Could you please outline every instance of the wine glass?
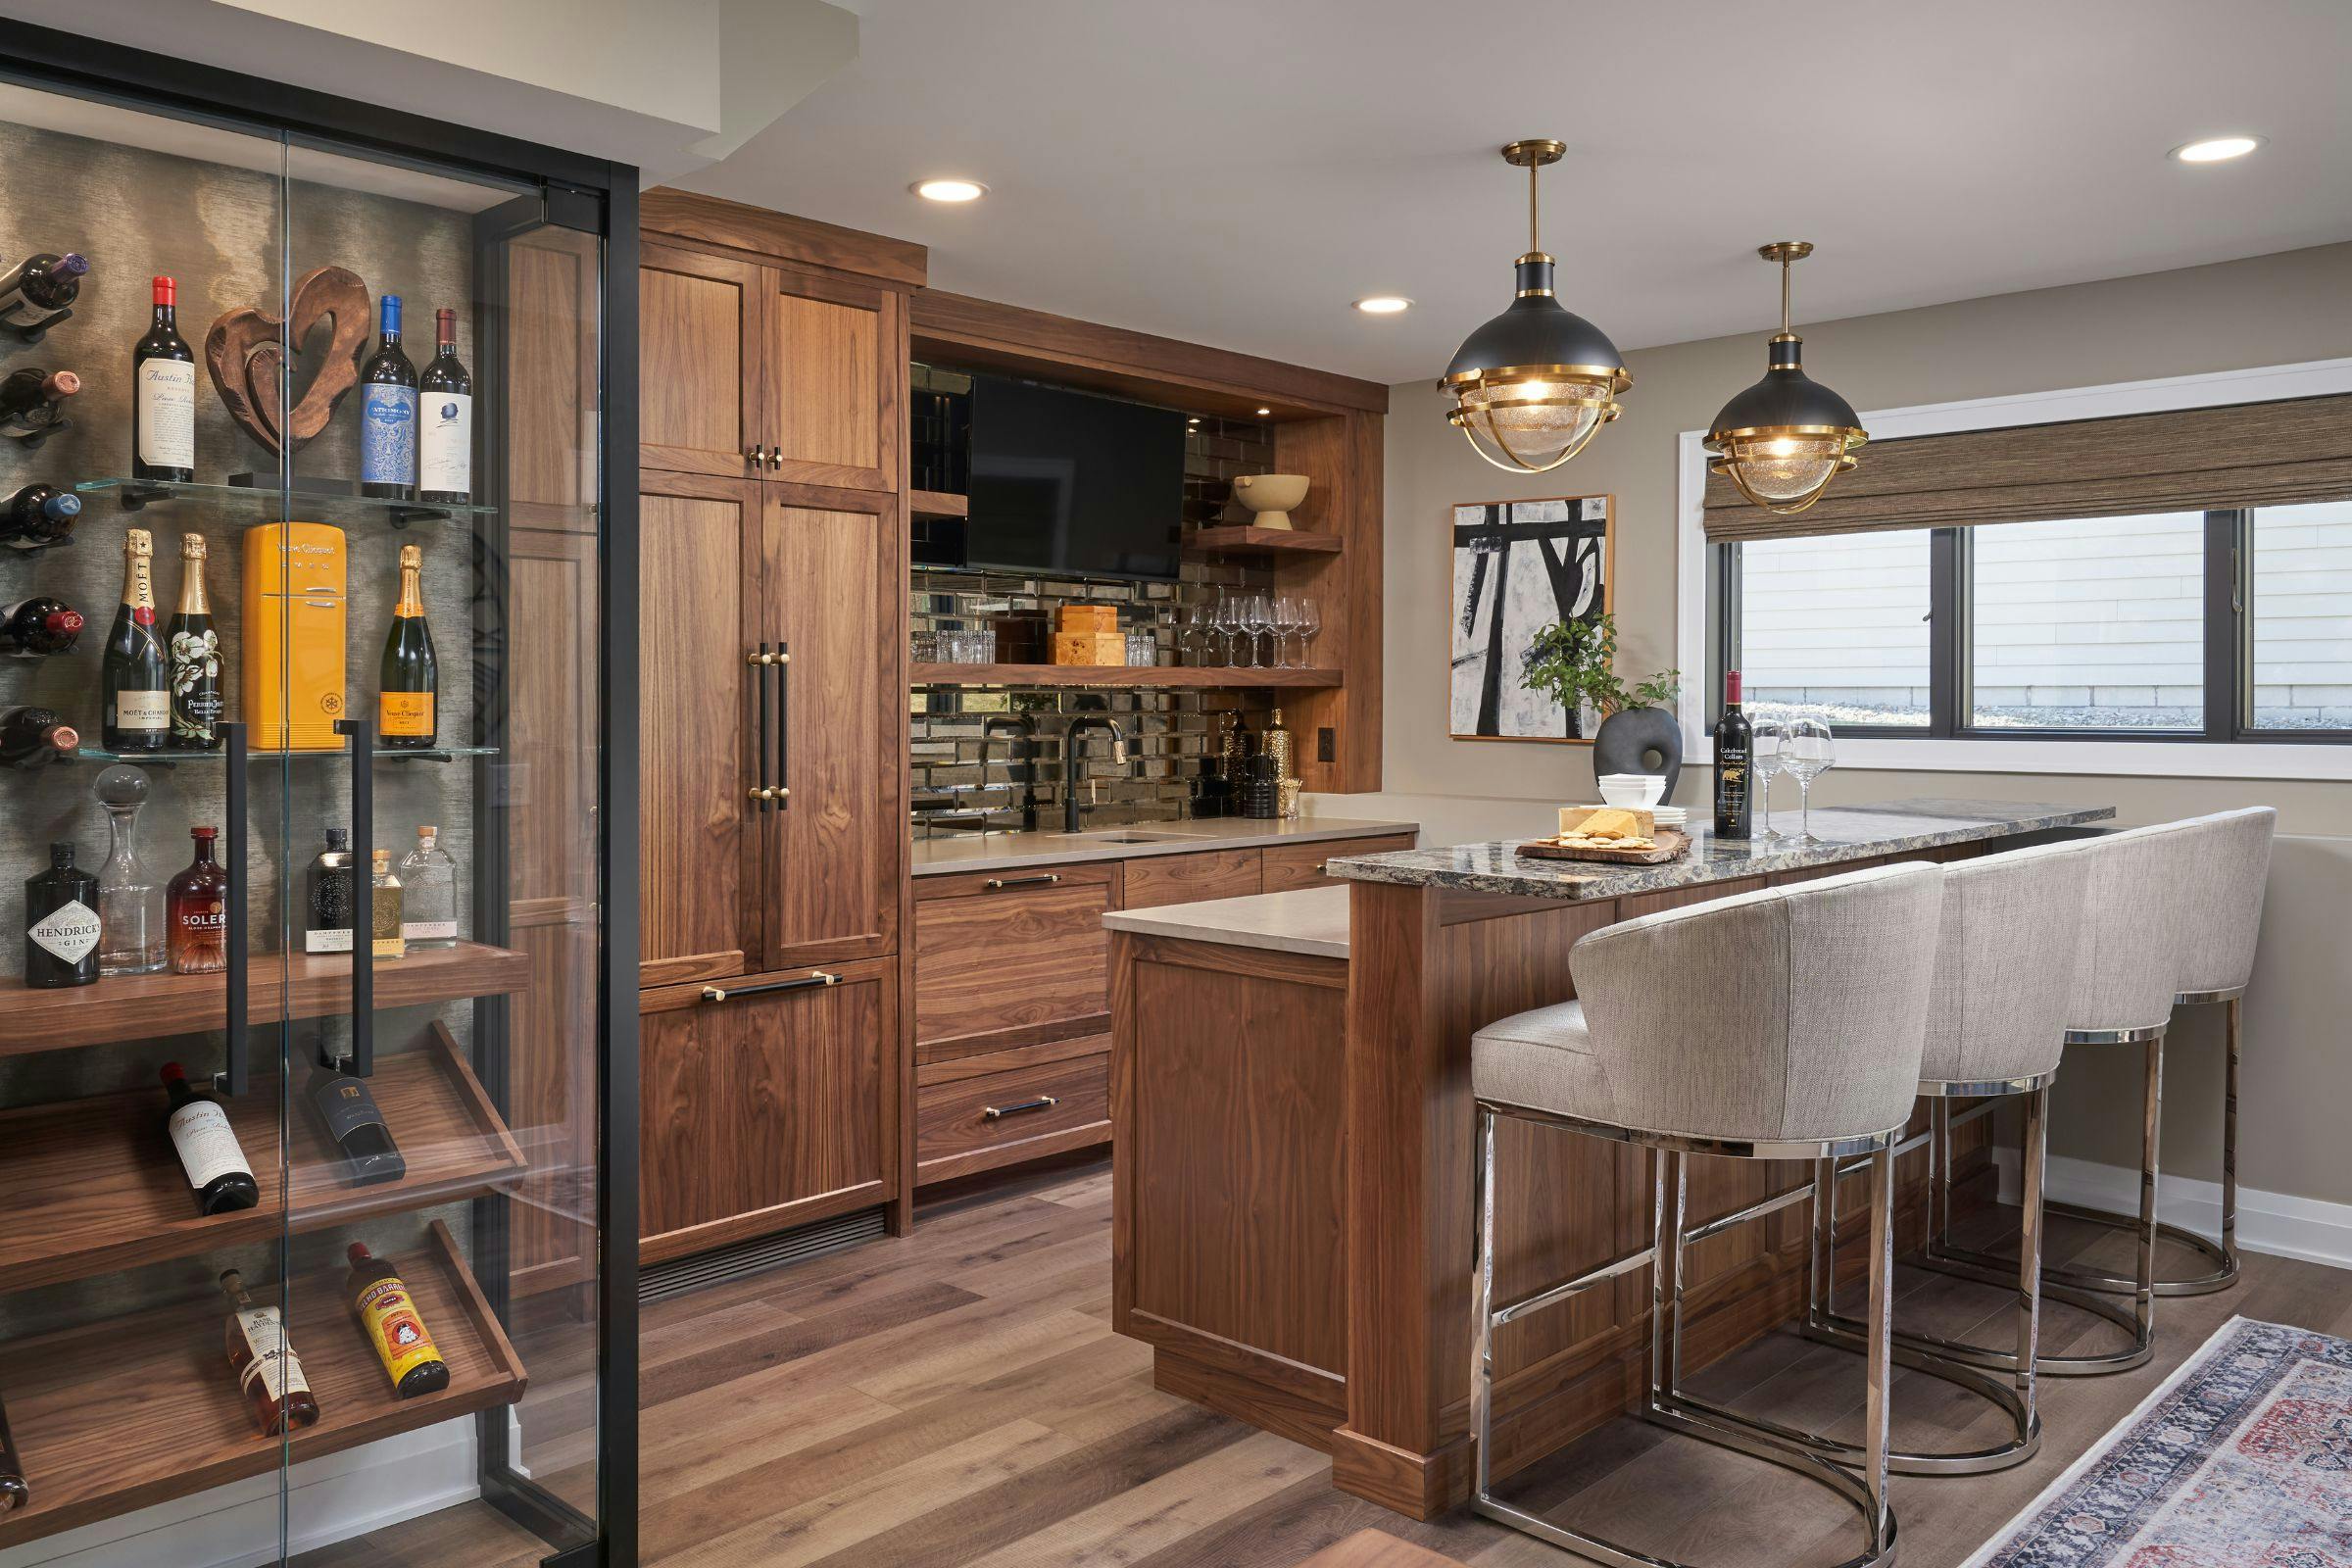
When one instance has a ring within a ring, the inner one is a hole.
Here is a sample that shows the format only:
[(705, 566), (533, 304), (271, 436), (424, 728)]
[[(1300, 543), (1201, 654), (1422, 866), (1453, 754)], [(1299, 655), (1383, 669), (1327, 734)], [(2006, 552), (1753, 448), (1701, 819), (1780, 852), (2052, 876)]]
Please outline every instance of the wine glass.
[(1810, 716), (1789, 720), (1784, 727), (1782, 770), (1792, 774), (1799, 781), (1801, 822), (1799, 842), (1810, 844), (1822, 842), (1809, 831), (1809, 787), (1812, 780), (1835, 765), (1835, 744), (1830, 725)]
[[(1298, 597), (1295, 593), (1284, 592), (1274, 595), (1272, 622), (1275, 635), (1276, 661), (1278, 667), (1299, 667), (1292, 664), (1288, 657), (1288, 641), (1299, 628), (1299, 615)], [(1299, 661), (1303, 663), (1303, 652)]]
[(1769, 796), (1773, 775), (1783, 770), (1788, 758), (1787, 737), (1783, 724), (1775, 720), (1763, 720), (1753, 724), (1751, 738), (1751, 771), (1756, 781), (1756, 803), (1763, 818), (1763, 830), (1757, 837), (1766, 840), (1778, 840), (1788, 837), (1771, 826)]
[(1227, 591), (1220, 594), (1215, 611), (1215, 622), (1225, 640), (1226, 657), (1224, 662), (1229, 667), (1254, 667), (1254, 643), (1252, 638), (1247, 661), (1241, 656), (1240, 639), (1245, 635), (1246, 615), (1241, 597)]
[(1272, 636), (1273, 612), (1269, 595), (1261, 591), (1245, 595), (1243, 616), (1250, 636), (1250, 658), (1252, 666), (1259, 667), (1257, 638)]
[(1298, 615), (1298, 626), (1300, 643), (1300, 655), (1302, 666), (1311, 667), (1311, 641), (1320, 632), (1322, 623), (1316, 600), (1312, 596), (1300, 595), (1296, 598)]

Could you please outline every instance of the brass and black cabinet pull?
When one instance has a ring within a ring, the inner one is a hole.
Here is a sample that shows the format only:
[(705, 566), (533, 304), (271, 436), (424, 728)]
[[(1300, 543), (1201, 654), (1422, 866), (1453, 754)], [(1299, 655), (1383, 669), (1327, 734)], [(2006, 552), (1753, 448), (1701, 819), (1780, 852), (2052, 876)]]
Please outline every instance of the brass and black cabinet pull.
[(777, 693), (775, 741), (776, 804), (778, 809), (790, 809), (789, 731), (789, 699), (791, 667), (788, 642), (779, 641), (776, 645), (773, 667)]
[(755, 672), (758, 737), (755, 753), (756, 779), (748, 794), (763, 813), (771, 808), (776, 794), (769, 776), (772, 727), (771, 673), (773, 656), (767, 643), (762, 642), (756, 653), (747, 654), (747, 662)]
[(766, 994), (834, 986), (841, 982), (838, 974), (822, 971), (811, 971), (808, 975), (788, 980), (771, 981), (734, 987), (707, 986), (702, 990), (702, 999), (708, 1003), (717, 1003), (739, 998)]
[(351, 761), (350, 827), (353, 886), (350, 1026), (350, 1055), (345, 1071), (363, 1079), (372, 1075), (373, 1002), (372, 998), (374, 888), (372, 882), (372, 754), (375, 735), (373, 721), (363, 718), (336, 719), (334, 729), (348, 737)]
[(249, 950), (248, 735), (245, 721), (230, 721), (220, 724), (225, 751), (224, 806), (228, 874), (224, 936), (225, 959), (225, 1066), (215, 1082), (216, 1092), (225, 1097), (242, 1096), (249, 1088)]
[(1058, 873), (1044, 873), (1034, 875), (1006, 878), (989, 878), (982, 884), (986, 891), (1000, 891), (1028, 886), (1055, 885), (1062, 879)]
[(983, 1111), (984, 1120), (992, 1121), (1018, 1114), (1048, 1109), (1057, 1105), (1059, 1102), (1057, 1097), (1046, 1096), (1029, 1101), (1003, 1106), (984, 1106)]

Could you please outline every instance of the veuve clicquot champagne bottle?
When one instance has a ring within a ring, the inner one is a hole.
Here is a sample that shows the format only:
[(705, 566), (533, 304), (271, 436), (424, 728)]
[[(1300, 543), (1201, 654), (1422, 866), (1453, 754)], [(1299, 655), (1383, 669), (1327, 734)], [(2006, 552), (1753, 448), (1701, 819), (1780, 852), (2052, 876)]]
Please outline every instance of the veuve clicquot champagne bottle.
[(417, 374), (402, 347), (402, 299), (389, 293), (380, 299), (380, 346), (365, 367), (361, 378), (361, 493), (368, 498), (413, 502), (416, 494)]
[(431, 750), (436, 744), (437, 714), (437, 664), (420, 590), (421, 548), (416, 544), (402, 545), (399, 556), (400, 591), (379, 669), (378, 731), (382, 747), (398, 750)]
[(169, 746), (172, 709), (170, 664), (157, 632), (152, 578), (152, 538), (146, 530), (134, 528), (125, 531), (123, 591), (104, 651), (102, 670), (102, 738), (105, 749), (118, 752), (158, 752)]
[(1725, 708), (1713, 731), (1714, 753), (1714, 832), (1717, 837), (1746, 840), (1751, 837), (1752, 815), (1751, 780), (1752, 725), (1740, 710), (1741, 686), (1740, 671), (1727, 672)]
[(176, 330), (176, 282), (170, 275), (153, 278), (153, 313), (149, 329), (134, 345), (132, 386), (132, 477), (160, 482), (186, 483), (194, 480), (196, 369), (195, 356)]
[(213, 750), (220, 746), (220, 722), (223, 708), (220, 676), (220, 646), (205, 583), (207, 543), (202, 535), (193, 532), (182, 535), (182, 583), (177, 608), (168, 627), (167, 643), (171, 673), (171, 746), (182, 750)]

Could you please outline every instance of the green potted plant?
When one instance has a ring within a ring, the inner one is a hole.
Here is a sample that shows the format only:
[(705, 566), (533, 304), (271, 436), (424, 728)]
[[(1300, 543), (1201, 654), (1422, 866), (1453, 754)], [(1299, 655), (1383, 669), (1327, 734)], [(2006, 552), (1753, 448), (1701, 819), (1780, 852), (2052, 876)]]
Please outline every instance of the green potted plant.
[(1522, 686), (1548, 696), (1574, 716), (1589, 703), (1602, 717), (1594, 736), (1594, 774), (1637, 771), (1666, 778), (1664, 801), (1671, 801), (1683, 760), (1680, 727), (1669, 708), (1679, 694), (1679, 669), (1657, 671), (1629, 688), (1615, 671), (1616, 630), (1612, 614), (1605, 613), (1552, 623), (1536, 634), (1523, 655)]

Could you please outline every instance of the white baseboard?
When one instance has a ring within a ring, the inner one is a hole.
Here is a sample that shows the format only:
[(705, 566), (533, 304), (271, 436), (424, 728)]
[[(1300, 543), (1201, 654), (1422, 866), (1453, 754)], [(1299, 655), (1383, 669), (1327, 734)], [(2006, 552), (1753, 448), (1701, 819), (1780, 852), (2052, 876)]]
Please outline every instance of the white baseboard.
[[(2239, 1186), (2236, 1244), (2240, 1250), (2352, 1269), (2352, 1206)], [(2048, 1200), (2119, 1213), (2136, 1213), (2140, 1200), (2137, 1169), (2051, 1155), (2044, 1178)], [(2222, 1192), (2218, 1183), (2160, 1173), (2158, 1188), (2159, 1219), (2211, 1238), (2219, 1236)], [(1998, 1172), (2000, 1200), (2014, 1204), (2019, 1195), (2019, 1151), (1997, 1146), (1991, 1153)]]

